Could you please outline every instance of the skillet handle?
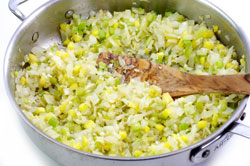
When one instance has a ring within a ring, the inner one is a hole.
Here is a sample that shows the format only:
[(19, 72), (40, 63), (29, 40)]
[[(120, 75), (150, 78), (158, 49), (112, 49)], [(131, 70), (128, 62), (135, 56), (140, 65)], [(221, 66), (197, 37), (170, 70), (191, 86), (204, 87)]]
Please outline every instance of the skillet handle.
[(229, 132), (235, 134), (242, 136), (246, 138), (250, 139), (250, 127), (240, 123), (236, 122), (235, 122)]
[(26, 18), (24, 14), (18, 9), (18, 6), (27, 1), (29, 0), (9, 0), (9, 1), (8, 5), (11, 12), (18, 18), (22, 21)]

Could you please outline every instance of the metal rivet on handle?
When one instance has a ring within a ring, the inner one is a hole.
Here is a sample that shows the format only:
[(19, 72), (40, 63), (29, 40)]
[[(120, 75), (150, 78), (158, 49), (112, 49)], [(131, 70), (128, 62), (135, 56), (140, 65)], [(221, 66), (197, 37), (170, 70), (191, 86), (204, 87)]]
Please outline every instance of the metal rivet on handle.
[(72, 10), (68, 10), (67, 12), (66, 10), (65, 17), (67, 19), (69, 19), (73, 17), (74, 11)]
[(240, 119), (242, 122), (245, 118), (246, 117), (246, 113), (244, 111), (240, 118)]
[(202, 154), (202, 158), (207, 158), (210, 154), (210, 150), (205, 150)]
[(39, 36), (39, 34), (40, 33), (36, 32), (34, 34), (33, 32), (32, 39), (33, 44), (34, 43), (38, 40)]

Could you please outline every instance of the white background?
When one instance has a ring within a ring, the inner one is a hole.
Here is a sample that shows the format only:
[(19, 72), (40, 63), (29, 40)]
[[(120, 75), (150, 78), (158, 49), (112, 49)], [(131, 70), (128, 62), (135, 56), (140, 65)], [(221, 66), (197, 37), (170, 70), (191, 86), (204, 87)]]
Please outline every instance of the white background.
[[(3, 64), (2, 64), (5, 51), (8, 43), (15, 30), (21, 22), (8, 10), (8, 0), (1, 0), (0, 9), (1, 22), (0, 29), (0, 166), (14, 166), (18, 165), (33, 166), (59, 166), (53, 160), (48, 157), (34, 145), (24, 131), (15, 111), (11, 106), (6, 95), (3, 84), (2, 69)], [(220, 149), (207, 161), (198, 166), (236, 166), (234, 165), (243, 166), (250, 166), (250, 140), (239, 136), (233, 136), (231, 140), (226, 145)], [(250, 11), (249, 6), (250, 2), (247, 0), (209, 0), (224, 10), (245, 32), (249, 39), (250, 37)], [(22, 8), (27, 14), (47, 0), (29, 0)], [(249, 114), (243, 123), (250, 125), (250, 113), (246, 113)], [(246, 112), (249, 112), (250, 106), (246, 106)]]

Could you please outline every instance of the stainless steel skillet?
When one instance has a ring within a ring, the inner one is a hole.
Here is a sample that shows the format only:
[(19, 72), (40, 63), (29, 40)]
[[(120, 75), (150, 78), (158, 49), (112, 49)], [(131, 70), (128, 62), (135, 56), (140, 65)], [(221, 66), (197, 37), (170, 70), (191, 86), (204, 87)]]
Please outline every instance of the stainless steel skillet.
[(247, 69), (249, 73), (249, 65), (250, 51), (249, 44), (245, 36), (238, 26), (224, 13), (219, 9), (210, 3), (204, 0), (150, 0), (146, 1), (134, 0), (52, 0), (42, 6), (26, 18), (18, 8), (18, 5), (25, 1), (10, 0), (9, 7), (15, 15), (23, 21), (13, 36), (10, 42), (6, 52), (4, 64), (4, 77), (5, 85), (10, 101), (20, 116), (24, 126), (27, 132), (36, 145), (52, 158), (61, 164), (66, 165), (132, 165), (170, 165), (174, 166), (193, 165), (203, 161), (209, 157), (229, 139), (233, 133), (241, 135), (250, 138), (250, 128), (239, 123), (245, 116), (244, 109), (247, 103), (248, 97), (243, 100), (233, 115), (223, 126), (210, 136), (197, 143), (183, 149), (169, 153), (155, 156), (135, 158), (125, 158), (101, 156), (77, 150), (60, 143), (46, 135), (32, 124), (22, 112), (14, 100), (14, 82), (10, 76), (10, 73), (20, 67), (20, 64), (23, 59), (23, 55), (29, 52), (35, 46), (46, 47), (55, 42), (61, 43), (58, 31), (58, 26), (61, 22), (65, 22), (72, 12), (81, 13), (87, 17), (90, 10), (106, 9), (112, 11), (117, 11), (131, 8), (132, 7), (142, 7), (148, 10), (155, 10), (160, 13), (164, 13), (167, 9), (175, 9), (189, 18), (200, 22), (200, 16), (204, 16), (203, 19), (209, 26), (218, 25), (223, 32), (218, 36), (223, 43), (230, 46), (234, 45), (238, 55), (245, 55), (247, 58)]

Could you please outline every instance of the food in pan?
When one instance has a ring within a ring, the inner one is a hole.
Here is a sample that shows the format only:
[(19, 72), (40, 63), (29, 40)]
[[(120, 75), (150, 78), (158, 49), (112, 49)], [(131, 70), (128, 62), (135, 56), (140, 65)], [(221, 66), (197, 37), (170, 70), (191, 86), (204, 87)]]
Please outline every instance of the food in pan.
[(164, 16), (153, 12), (147, 12), (139, 7), (134, 9), (111, 13), (107, 11), (90, 12), (88, 19), (82, 19), (80, 15), (74, 14), (70, 22), (59, 24), (62, 41), (62, 45), (56, 43), (48, 48), (34, 47), (29, 54), (25, 55), (21, 70), (13, 72), (16, 84), (15, 97), (16, 101), (22, 110), (32, 123), (51, 137), (65, 144), (77, 149), (92, 153), (111, 156), (132, 157), (150, 156), (175, 151), (200, 141), (214, 132), (230, 118), (244, 95), (207, 94), (191, 95), (174, 99), (167, 93), (162, 93), (160, 88), (156, 86), (150, 86), (147, 82), (143, 82), (133, 79), (126, 83), (120, 74), (109, 72), (105, 63), (100, 63), (97, 69), (96, 59), (101, 52), (109, 52), (142, 58), (170, 66), (189, 73), (211, 75), (245, 73), (245, 61), (244, 56), (238, 60), (235, 50), (224, 45), (216, 38), (215, 34), (220, 32), (218, 25), (208, 29), (205, 23), (198, 24), (193, 20), (189, 20), (177, 12), (166, 12)]

